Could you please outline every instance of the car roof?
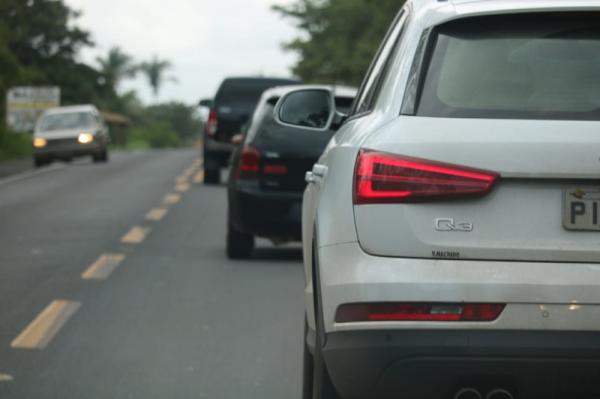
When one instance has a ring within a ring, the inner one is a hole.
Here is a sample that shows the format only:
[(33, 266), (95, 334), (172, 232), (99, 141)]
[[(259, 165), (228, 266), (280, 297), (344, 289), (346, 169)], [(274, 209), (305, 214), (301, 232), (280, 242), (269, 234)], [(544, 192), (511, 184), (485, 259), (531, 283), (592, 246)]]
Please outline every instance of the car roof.
[(333, 90), (335, 96), (342, 97), (355, 97), (359, 89), (349, 86), (325, 85), (291, 85), (289, 86), (279, 86), (266, 90), (263, 94), (263, 99), (266, 99), (270, 97), (281, 97), (294, 90), (303, 89), (320, 89)]
[(600, 11), (600, 1), (596, 0), (408, 0), (406, 4), (417, 15), (424, 27), (431, 27), (452, 20), (471, 16), (518, 13), (537, 12), (582, 11)]
[(291, 77), (286, 77), (264, 76), (253, 76), (255, 77), (250, 76), (246, 77), (241, 76), (239, 77), (228, 77), (223, 80), (223, 82), (242, 81), (277, 81), (296, 82), (300, 81), (296, 79)]
[(61, 107), (51, 108), (45, 111), (45, 115), (50, 115), (67, 113), (86, 112), (97, 114), (98, 112), (97, 108), (93, 105), (85, 104), (87, 105), (81, 105), (65, 106)]

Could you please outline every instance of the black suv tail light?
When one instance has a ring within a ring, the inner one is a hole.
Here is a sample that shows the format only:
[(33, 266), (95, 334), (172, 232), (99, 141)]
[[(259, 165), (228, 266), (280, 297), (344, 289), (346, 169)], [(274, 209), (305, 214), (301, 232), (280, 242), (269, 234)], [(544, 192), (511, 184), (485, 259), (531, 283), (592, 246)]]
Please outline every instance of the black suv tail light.
[(261, 154), (256, 148), (250, 145), (245, 145), (241, 152), (239, 165), (238, 172), (238, 179), (245, 180), (249, 180), (258, 178), (258, 173), (260, 169)]

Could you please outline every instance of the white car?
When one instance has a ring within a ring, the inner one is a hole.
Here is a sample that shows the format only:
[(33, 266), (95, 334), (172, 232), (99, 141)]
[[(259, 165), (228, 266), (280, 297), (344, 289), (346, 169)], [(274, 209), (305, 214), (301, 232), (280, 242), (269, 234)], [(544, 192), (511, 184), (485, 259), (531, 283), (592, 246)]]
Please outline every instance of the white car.
[(92, 105), (79, 105), (54, 108), (45, 111), (39, 119), (33, 137), (33, 157), (35, 166), (40, 167), (57, 159), (68, 161), (75, 157), (91, 156), (94, 162), (108, 162), (108, 145), (110, 141), (108, 127), (96, 107)]
[(274, 111), (281, 124), (301, 124), (315, 115), (319, 96), (328, 96), (330, 118), (319, 128), (342, 125), (308, 177), (303, 204), (303, 236), (306, 282), (306, 323), (304, 398), (393, 398), (422, 399), (600, 398), (600, 1), (592, 0), (409, 0), (396, 18), (369, 71), (349, 116), (336, 113), (329, 93), (297, 89), (282, 98)]

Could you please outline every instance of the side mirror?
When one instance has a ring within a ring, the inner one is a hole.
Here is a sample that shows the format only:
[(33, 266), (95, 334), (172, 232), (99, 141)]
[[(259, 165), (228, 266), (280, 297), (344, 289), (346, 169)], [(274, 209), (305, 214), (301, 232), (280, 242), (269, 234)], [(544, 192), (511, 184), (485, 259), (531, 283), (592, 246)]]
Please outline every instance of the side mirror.
[(277, 104), (275, 108), (275, 120), (280, 124), (314, 130), (325, 131), (330, 129), (336, 116), (335, 104), (333, 94), (330, 90), (322, 89), (299, 89), (290, 92), (282, 97)]
[(211, 99), (202, 99), (198, 104), (199, 108), (200, 107), (212, 108), (214, 103), (215, 102)]

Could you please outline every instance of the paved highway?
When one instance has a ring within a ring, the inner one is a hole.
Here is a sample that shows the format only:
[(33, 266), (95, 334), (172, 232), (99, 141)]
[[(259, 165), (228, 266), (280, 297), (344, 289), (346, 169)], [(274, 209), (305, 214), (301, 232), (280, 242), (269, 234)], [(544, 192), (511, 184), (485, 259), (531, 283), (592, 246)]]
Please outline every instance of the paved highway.
[(226, 188), (203, 186), (197, 150), (116, 153), (107, 165), (95, 165), (85, 160), (68, 165), (56, 164), (39, 171), (31, 171), (0, 178), (0, 398), (261, 398), (299, 398), (301, 377), (302, 283), (301, 252), (298, 245), (277, 249), (264, 242), (250, 262), (229, 262), (224, 255)]

